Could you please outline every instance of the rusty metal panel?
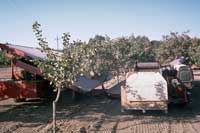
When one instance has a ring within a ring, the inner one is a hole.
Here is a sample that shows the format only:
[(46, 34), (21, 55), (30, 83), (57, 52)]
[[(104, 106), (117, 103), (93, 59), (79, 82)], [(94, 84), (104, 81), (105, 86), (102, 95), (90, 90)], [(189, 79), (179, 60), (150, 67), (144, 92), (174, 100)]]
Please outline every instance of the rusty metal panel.
[(52, 89), (47, 87), (48, 85), (48, 83), (43, 83), (46, 81), (19, 81), (7, 80), (3, 80), (5, 81), (0, 81), (0, 97), (3, 98), (35, 98), (39, 96), (40, 95), (44, 95), (41, 93), (44, 93), (45, 89)]
[(27, 71), (31, 73), (36, 74), (42, 76), (43, 76), (42, 72), (36, 67), (33, 66), (18, 60), (16, 60), (15, 65), (18, 67), (22, 68)]
[(36, 96), (36, 84), (33, 82), (28, 82), (18, 81), (9, 80), (5, 81), (0, 81), (0, 97), (5, 98), (35, 98)]
[(137, 72), (139, 73), (134, 73), (127, 78), (126, 82), (126, 86), (127, 100), (130, 101), (166, 101), (168, 100), (168, 96), (167, 83), (165, 79), (157, 72)]

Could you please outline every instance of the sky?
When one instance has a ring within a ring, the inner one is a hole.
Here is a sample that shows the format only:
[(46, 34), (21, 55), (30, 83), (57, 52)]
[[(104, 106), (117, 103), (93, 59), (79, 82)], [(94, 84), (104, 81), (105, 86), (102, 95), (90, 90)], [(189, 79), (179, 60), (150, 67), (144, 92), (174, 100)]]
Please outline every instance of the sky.
[[(171, 32), (177, 32), (181, 33), (190, 29), (190, 35), (193, 36), (200, 37), (200, 0), (0, 0), (0, 43), (4, 43), (6, 42), (14, 44), (34, 47), (38, 47), (38, 44), (32, 29), (32, 25), (36, 20), (41, 24), (44, 34), (50, 46), (56, 48), (56, 36), (61, 37), (63, 33), (69, 32), (73, 41), (79, 39), (86, 42), (97, 34), (102, 35), (107, 35), (113, 38), (132, 35), (144, 35), (150, 38), (150, 40), (161, 40), (163, 35), (167, 35)], [(59, 43), (61, 44), (61, 39)]]

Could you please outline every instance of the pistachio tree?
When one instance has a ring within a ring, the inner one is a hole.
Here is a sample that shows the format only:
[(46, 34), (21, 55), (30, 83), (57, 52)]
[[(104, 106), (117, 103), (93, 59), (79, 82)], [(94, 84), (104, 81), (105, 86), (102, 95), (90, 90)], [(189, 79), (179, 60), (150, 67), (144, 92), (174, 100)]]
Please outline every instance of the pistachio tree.
[(193, 38), (191, 42), (192, 43), (189, 49), (189, 55), (191, 60), (191, 64), (196, 64), (194, 65), (200, 66), (200, 39), (198, 38)]
[(172, 32), (170, 35), (164, 36), (160, 46), (156, 51), (156, 56), (157, 60), (158, 60), (162, 63), (167, 63), (177, 58), (184, 57), (189, 57), (189, 51), (192, 45), (192, 38), (185, 33), (181, 34), (179, 34), (176, 32)]
[(38, 41), (39, 47), (40, 45), (40, 50), (46, 54), (46, 59), (43, 61), (38, 61), (36, 62), (38, 66), (44, 74), (44, 78), (50, 80), (52, 85), (53, 85), (57, 94), (56, 98), (53, 102), (53, 130), (55, 133), (56, 123), (56, 104), (59, 99), (60, 95), (60, 92), (62, 88), (69, 87), (69, 88), (74, 85), (76, 80), (79, 75), (82, 75), (88, 71), (90, 71), (89, 68), (94, 64), (93, 60), (95, 55), (94, 49), (91, 48), (87, 45), (83, 45), (80, 42), (76, 43), (77, 42), (70, 43), (70, 37), (69, 33), (64, 33), (62, 37), (63, 43), (63, 50), (60, 52), (54, 50), (49, 47), (48, 44), (47, 40), (44, 38), (42, 33), (41, 26), (37, 21), (33, 25), (33, 30)]

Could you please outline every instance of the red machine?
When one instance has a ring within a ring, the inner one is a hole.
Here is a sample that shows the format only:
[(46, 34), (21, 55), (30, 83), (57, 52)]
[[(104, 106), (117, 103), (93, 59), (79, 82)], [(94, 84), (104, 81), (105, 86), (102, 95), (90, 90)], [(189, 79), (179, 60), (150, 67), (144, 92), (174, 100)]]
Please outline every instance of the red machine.
[(4, 44), (0, 44), (0, 48), (6, 52), (5, 56), (11, 60), (11, 68), (6, 69), (7, 77), (2, 77), (5, 75), (1, 74), (0, 85), (0, 97), (3, 98), (13, 98), (22, 99), (27, 98), (46, 97), (53, 92), (50, 86), (48, 81), (43, 79), (42, 76), (42, 72), (36, 67), (35, 67), (31, 61), (32, 60), (36, 58), (42, 59), (45, 55), (41, 53), (38, 49), (35, 48), (25, 47), (14, 45)]
[[(1, 50), (6, 51), (6, 57), (10, 59), (11, 61), (11, 69), (9, 69), (10, 76), (7, 78), (0, 76), (0, 98), (15, 98), (19, 99), (30, 98), (36, 98), (47, 97), (51, 96), (53, 88), (49, 85), (49, 81), (45, 80), (44, 80), (42, 72), (34, 65), (33, 60), (38, 59), (42, 61), (46, 60), (46, 54), (41, 52), (39, 49), (35, 48), (16, 45), (8, 44), (1, 44), (0, 42), (0, 46)], [(85, 76), (81, 76), (77, 78), (77, 81), (74, 86), (70, 89), (75, 92), (82, 93), (88, 93), (92, 92), (92, 94), (101, 89), (99, 89), (99, 86), (101, 86), (102, 82), (97, 80), (88, 78)]]

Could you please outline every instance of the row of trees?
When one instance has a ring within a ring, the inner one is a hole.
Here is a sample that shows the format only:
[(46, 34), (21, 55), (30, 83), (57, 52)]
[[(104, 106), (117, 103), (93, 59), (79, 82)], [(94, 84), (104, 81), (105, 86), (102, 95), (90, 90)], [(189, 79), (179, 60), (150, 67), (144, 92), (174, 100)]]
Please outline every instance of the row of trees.
[(200, 65), (200, 60), (199, 56), (200, 48), (200, 39), (195, 37), (195, 38), (190, 37), (187, 33), (177, 34), (179, 33), (171, 33), (170, 35), (166, 36), (164, 36), (162, 41), (159, 42), (161, 42), (158, 48), (156, 49), (155, 50), (156, 60), (160, 61), (162, 63), (167, 63), (173, 60), (174, 59), (182, 57), (188, 58), (188, 60), (191, 65), (194, 64), (198, 66)]
[(196, 38), (192, 38), (185, 33), (181, 34), (176, 33), (172, 33), (168, 36), (164, 36), (162, 41), (150, 41), (147, 37), (143, 36), (136, 36), (132, 35), (128, 37), (120, 37), (115, 39), (111, 39), (107, 36), (101, 36), (97, 35), (93, 38), (90, 39), (88, 43), (79, 41), (70, 42), (70, 37), (69, 33), (64, 33), (62, 38), (63, 40), (63, 47), (62, 52), (57, 52), (49, 47), (47, 42), (45, 38), (42, 34), (41, 25), (36, 22), (33, 25), (33, 29), (36, 37), (40, 46), (41, 51), (46, 52), (47, 58), (44, 62), (38, 61), (36, 62), (38, 66), (43, 72), (46, 79), (51, 79), (51, 83), (55, 86), (57, 92), (57, 96), (53, 103), (53, 119), (54, 133), (55, 131), (55, 115), (56, 103), (59, 98), (61, 88), (73, 86), (75, 82), (77, 77), (83, 75), (87, 75), (93, 78), (97, 78), (103, 75), (105, 78), (109, 72), (117, 75), (121, 72), (126, 71), (134, 67), (135, 61), (158, 61), (162, 63), (166, 63), (171, 61), (174, 59), (182, 56), (190, 58), (190, 63), (200, 65), (200, 39)]
[(163, 39), (159, 41), (150, 41), (147, 37), (143, 36), (139, 36), (135, 37), (136, 36), (132, 35), (128, 37), (122, 37), (111, 40), (109, 37), (105, 36), (106, 37), (97, 35), (89, 40), (88, 44), (92, 45), (105, 44), (105, 41), (108, 40), (107, 44), (117, 48), (119, 48), (120, 49), (115, 49), (111, 52), (115, 52), (118, 51), (121, 53), (119, 54), (122, 58), (121, 62), (123, 60), (124, 60), (123, 67), (125, 67), (126, 63), (130, 62), (131, 59), (132, 62), (139, 61), (144, 62), (153, 61), (157, 61), (161, 63), (168, 63), (173, 60), (182, 57), (188, 58), (190, 64), (194, 64), (198, 66), (200, 65), (200, 57), (199, 59), (200, 51), (200, 38), (194, 37), (190, 37), (187, 32), (180, 34), (176, 32), (173, 32), (169, 35), (163, 36)]

